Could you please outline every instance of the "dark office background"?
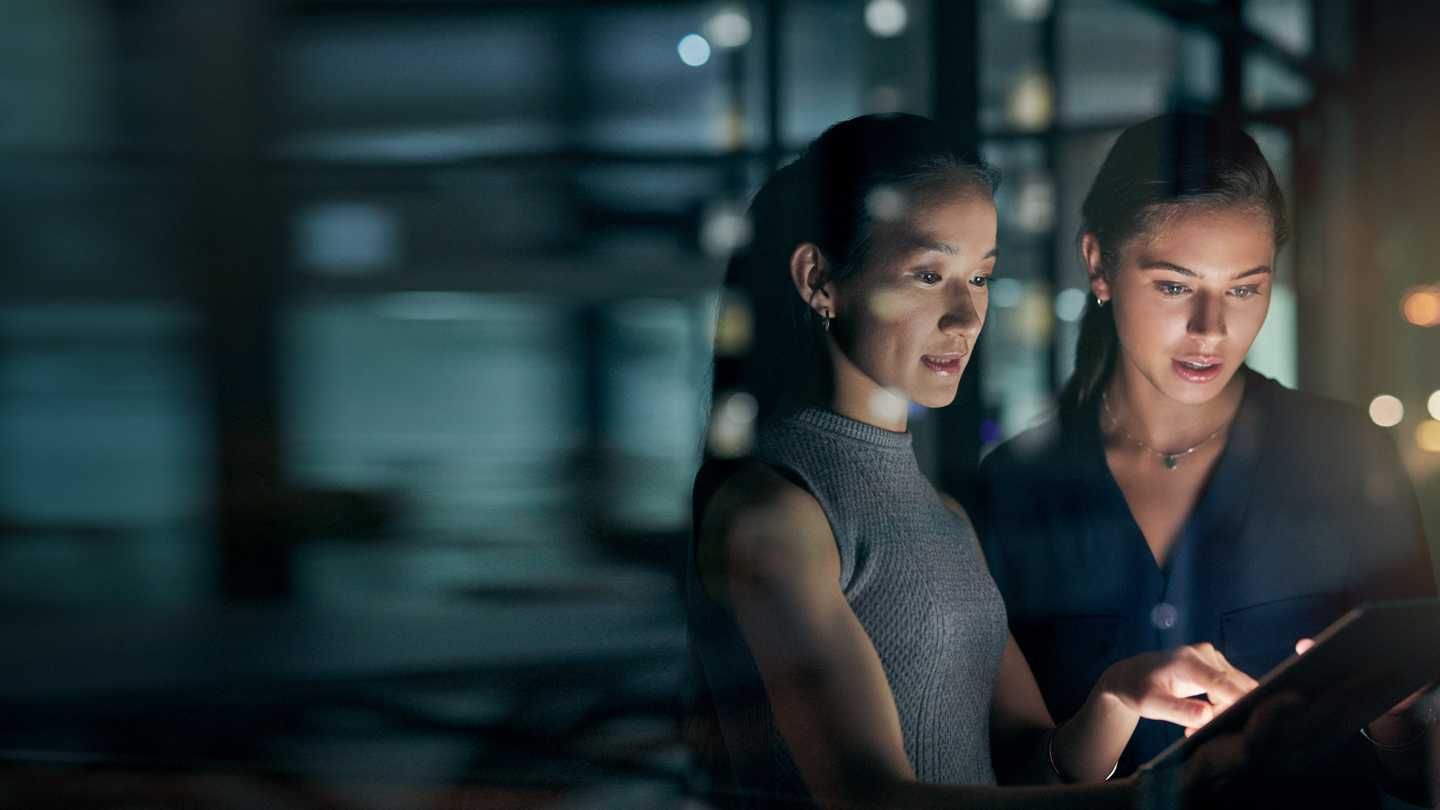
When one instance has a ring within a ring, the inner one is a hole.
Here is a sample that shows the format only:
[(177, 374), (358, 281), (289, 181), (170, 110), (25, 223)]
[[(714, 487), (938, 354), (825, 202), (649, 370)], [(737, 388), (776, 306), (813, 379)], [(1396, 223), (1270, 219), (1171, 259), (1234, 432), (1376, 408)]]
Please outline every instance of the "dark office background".
[(1067, 375), (1086, 286), (1074, 249), (1078, 204), (1109, 144), (1123, 126), (1170, 109), (1209, 109), (1247, 126), (1278, 171), (1297, 224), (1251, 364), (1286, 384), (1356, 403), (1391, 428), (1440, 540), (1440, 351), (1440, 6), (1426, 0), (764, 0), (731, 3), (648, 0), (4, 0), (0, 9), (0, 808), (704, 808), (706, 799), (677, 733), (687, 693), (684, 630), (675, 581), (688, 533), (690, 479), (703, 453), (740, 454), (754, 429), (753, 400), (710, 385), (710, 357), (743, 351), (749, 339), (746, 301), (719, 288), (726, 256), (746, 240), (745, 200), (772, 170), (831, 123), (870, 111), (932, 114), (958, 144), (1001, 166), (1000, 262), (984, 339), (954, 407), (911, 416), (922, 466), (962, 500), (980, 454), (1044, 416)]

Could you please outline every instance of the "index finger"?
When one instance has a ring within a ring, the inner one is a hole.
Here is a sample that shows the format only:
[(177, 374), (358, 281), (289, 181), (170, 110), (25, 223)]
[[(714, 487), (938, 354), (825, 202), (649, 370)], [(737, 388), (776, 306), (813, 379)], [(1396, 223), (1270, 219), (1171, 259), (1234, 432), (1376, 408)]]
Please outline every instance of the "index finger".
[(1217, 650), (1210, 648), (1203, 651), (1200, 658), (1207, 675), (1207, 696), (1212, 704), (1223, 710), (1257, 686), (1258, 682), (1242, 671), (1236, 668)]

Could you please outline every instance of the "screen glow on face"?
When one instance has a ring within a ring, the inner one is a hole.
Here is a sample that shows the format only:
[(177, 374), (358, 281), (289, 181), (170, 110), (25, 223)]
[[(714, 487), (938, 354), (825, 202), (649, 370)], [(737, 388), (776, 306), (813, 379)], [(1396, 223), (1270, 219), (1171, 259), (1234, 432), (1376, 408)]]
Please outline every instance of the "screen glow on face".
[(1179, 211), (1146, 239), (1125, 247), (1119, 266), (1107, 278), (1096, 282), (1096, 295), (1110, 300), (1120, 341), (1122, 362), (1169, 398), (1185, 403), (1204, 403), (1219, 393), (1239, 368), (1265, 320), (1270, 300), (1275, 250), (1271, 225), (1266, 214), (1251, 209), (1221, 210), (1195, 207)]
[(847, 357), (870, 381), (904, 400), (935, 408), (952, 401), (984, 320), (988, 302), (988, 283), (996, 262), (996, 216), (993, 203), (980, 195), (967, 195), (940, 202), (896, 223), (876, 226), (871, 256), (862, 274), (839, 291), (837, 340)]

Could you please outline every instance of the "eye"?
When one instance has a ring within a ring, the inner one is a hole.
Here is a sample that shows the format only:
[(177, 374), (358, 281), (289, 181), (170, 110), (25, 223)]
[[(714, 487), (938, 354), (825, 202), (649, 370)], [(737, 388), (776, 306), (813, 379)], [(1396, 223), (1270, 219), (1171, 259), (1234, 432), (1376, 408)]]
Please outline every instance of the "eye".
[(933, 271), (923, 270), (916, 273), (915, 277), (921, 282), (928, 285), (938, 284), (942, 279), (942, 275)]
[(1239, 298), (1246, 298), (1259, 293), (1258, 287), (1242, 287), (1231, 290), (1231, 294)]
[(971, 284), (978, 288), (986, 288), (992, 277), (984, 275), (980, 276), (976, 276), (970, 279)]
[(1185, 285), (1176, 283), (1164, 282), (1157, 282), (1156, 287), (1163, 295), (1170, 296), (1177, 296), (1187, 292), (1189, 288)]

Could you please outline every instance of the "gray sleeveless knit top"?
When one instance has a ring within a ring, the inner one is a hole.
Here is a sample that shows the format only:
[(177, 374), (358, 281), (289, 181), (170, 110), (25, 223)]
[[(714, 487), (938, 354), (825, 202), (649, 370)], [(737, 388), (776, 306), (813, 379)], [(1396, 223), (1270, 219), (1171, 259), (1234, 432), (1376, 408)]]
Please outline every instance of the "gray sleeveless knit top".
[[(771, 418), (761, 430), (751, 456), (783, 471), (816, 498), (828, 519), (839, 550), (842, 592), (878, 653), (897, 706), (906, 753), (919, 780), (932, 783), (993, 784), (988, 723), (992, 689), (1006, 643), (1007, 620), (1002, 599), (980, 557), (975, 535), (966, 522), (945, 507), (916, 464), (909, 433), (896, 434), (807, 405)], [(775, 726), (755, 664), (733, 619), (704, 593), (691, 555), (688, 595), (692, 639), (719, 722), (737, 788), (747, 808), (808, 806), (809, 796)]]

